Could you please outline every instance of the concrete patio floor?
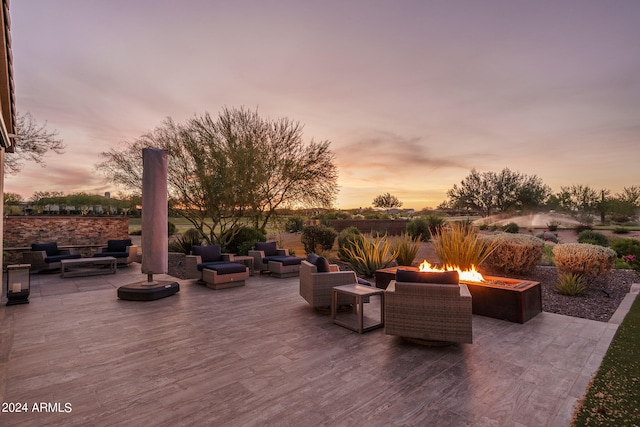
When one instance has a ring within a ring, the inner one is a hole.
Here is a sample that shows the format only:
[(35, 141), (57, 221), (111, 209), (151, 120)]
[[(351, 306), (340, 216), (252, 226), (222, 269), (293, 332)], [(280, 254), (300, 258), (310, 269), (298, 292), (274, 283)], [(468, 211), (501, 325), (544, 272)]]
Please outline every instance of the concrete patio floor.
[[(575, 406), (598, 367), (619, 325), (544, 313), (522, 325), (480, 316), (473, 316), (474, 343), (435, 348), (410, 344), (379, 329), (361, 335), (332, 323), (330, 316), (313, 311), (298, 294), (298, 278), (280, 279), (258, 275), (249, 278), (245, 287), (214, 291), (191, 280), (182, 281), (179, 294), (149, 303), (118, 300), (115, 289), (121, 285), (146, 280), (137, 263), (112, 275), (60, 279), (58, 275), (32, 275), (32, 294), (28, 305), (0, 307), (0, 398), (6, 411), (9, 403), (20, 403), (27, 412), (0, 412), (0, 426), (86, 425), (153, 425), (296, 426), (300, 425), (359, 426), (417, 425), (458, 426), (568, 426)], [(627, 300), (615, 317), (619, 323), (631, 304)]]

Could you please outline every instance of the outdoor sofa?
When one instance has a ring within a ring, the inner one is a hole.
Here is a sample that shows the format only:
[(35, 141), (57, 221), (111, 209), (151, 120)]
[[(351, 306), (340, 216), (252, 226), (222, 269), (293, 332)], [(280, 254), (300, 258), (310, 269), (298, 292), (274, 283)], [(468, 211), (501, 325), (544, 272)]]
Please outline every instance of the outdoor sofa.
[(81, 258), (81, 254), (73, 254), (70, 249), (64, 249), (58, 248), (57, 242), (50, 242), (46, 243), (33, 243), (31, 246), (31, 250), (23, 253), (23, 263), (31, 265), (31, 270), (35, 272), (40, 272), (57, 269), (61, 266), (60, 261), (64, 259), (74, 259)]

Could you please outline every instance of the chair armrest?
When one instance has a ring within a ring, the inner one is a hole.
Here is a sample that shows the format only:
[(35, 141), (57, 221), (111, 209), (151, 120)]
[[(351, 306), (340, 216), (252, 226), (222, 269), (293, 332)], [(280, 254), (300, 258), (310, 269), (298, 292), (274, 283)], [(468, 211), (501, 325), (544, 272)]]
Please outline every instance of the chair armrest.
[(287, 249), (277, 249), (277, 255), (280, 256), (289, 256), (289, 250)]
[[(73, 254), (73, 251), (70, 249), (59, 249), (59, 255), (68, 255)], [(46, 254), (45, 255), (46, 257)]]
[(44, 260), (46, 257), (46, 251), (30, 251), (26, 252), (23, 252), (22, 256), (24, 264), (31, 264), (32, 270), (36, 271), (40, 271), (46, 267)]
[(395, 286), (396, 282), (395, 280), (391, 280), (389, 284), (385, 290), (385, 294), (388, 293), (395, 293)]
[(471, 298), (471, 295), (469, 290), (466, 284), (460, 284), (460, 296), (464, 298)]
[(234, 260), (234, 256), (236, 256), (232, 253), (223, 253), (222, 256), (222, 260), (228, 262), (233, 262)]
[(330, 272), (339, 272), (340, 270), (338, 265), (336, 264), (330, 264), (329, 267)]
[(185, 269), (186, 279), (199, 279), (202, 273), (197, 270), (197, 266), (201, 263), (201, 256), (197, 255), (186, 255), (185, 262)]
[(254, 259), (254, 269), (258, 271), (266, 270), (268, 266), (263, 263), (263, 260), (265, 256), (264, 251), (256, 250), (249, 250), (248, 252), (248, 256), (252, 256)]

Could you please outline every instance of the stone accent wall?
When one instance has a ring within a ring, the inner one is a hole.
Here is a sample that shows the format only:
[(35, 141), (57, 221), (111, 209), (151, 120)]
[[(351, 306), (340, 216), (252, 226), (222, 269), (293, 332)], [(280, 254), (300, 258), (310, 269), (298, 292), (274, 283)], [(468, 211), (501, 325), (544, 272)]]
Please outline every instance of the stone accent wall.
[(61, 246), (74, 247), (78, 249), (74, 252), (87, 256), (97, 252), (99, 247), (105, 246), (108, 239), (128, 239), (129, 222), (128, 217), (122, 216), (100, 217), (66, 216), (7, 216), (3, 218), (4, 224), (4, 266), (22, 262), (22, 252), (29, 249), (32, 243), (43, 243), (55, 241)]
[(370, 233), (373, 231), (378, 232), (383, 234), (386, 233), (389, 235), (399, 235), (406, 231), (407, 220), (348, 220), (334, 220), (330, 221), (331, 227), (339, 232), (348, 227), (353, 226), (357, 228), (362, 233)]

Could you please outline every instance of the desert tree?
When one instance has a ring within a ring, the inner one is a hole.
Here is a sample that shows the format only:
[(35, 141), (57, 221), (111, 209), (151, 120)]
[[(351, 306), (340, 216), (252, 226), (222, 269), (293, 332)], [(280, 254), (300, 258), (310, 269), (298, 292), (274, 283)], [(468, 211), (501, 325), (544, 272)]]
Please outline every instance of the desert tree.
[(460, 185), (455, 184), (447, 193), (448, 199), (446, 205), (460, 209), (471, 209), (479, 212), (484, 216), (490, 216), (496, 211), (504, 212), (515, 209), (531, 209), (543, 204), (549, 196), (551, 191), (549, 187), (543, 183), (541, 179), (535, 175), (527, 175), (505, 168), (497, 173), (492, 171), (484, 172), (479, 172), (475, 169), (461, 181)]
[(602, 200), (601, 194), (593, 188), (587, 185), (578, 184), (574, 184), (570, 186), (562, 186), (560, 192), (556, 193), (561, 209), (576, 216), (583, 216), (588, 215), (596, 211)]
[(102, 162), (96, 166), (110, 180), (134, 193), (140, 193), (142, 180), (141, 149), (147, 147), (163, 148), (168, 151), (168, 177), (171, 211), (184, 217), (201, 233), (207, 242), (227, 245), (248, 218), (256, 228), (264, 229), (280, 208), (303, 206), (331, 206), (337, 192), (337, 172), (329, 141), (304, 143), (301, 124), (287, 119), (270, 120), (262, 118), (253, 110), (224, 108), (215, 119), (207, 113), (192, 118), (180, 125), (168, 119), (152, 131), (132, 141), (125, 142), (124, 146), (102, 154)]
[(372, 207), (386, 209), (388, 213), (390, 209), (401, 207), (403, 203), (395, 196), (387, 192), (387, 193), (380, 195), (376, 196), (372, 203)]
[(14, 175), (20, 172), (25, 162), (33, 162), (45, 166), (45, 157), (48, 153), (63, 154), (66, 147), (61, 139), (58, 138), (58, 134), (57, 130), (51, 131), (47, 129), (47, 123), (39, 124), (29, 112), (23, 114), (18, 113), (16, 120), (16, 126), (15, 151), (6, 155), (4, 160), (5, 170), (9, 175)]

